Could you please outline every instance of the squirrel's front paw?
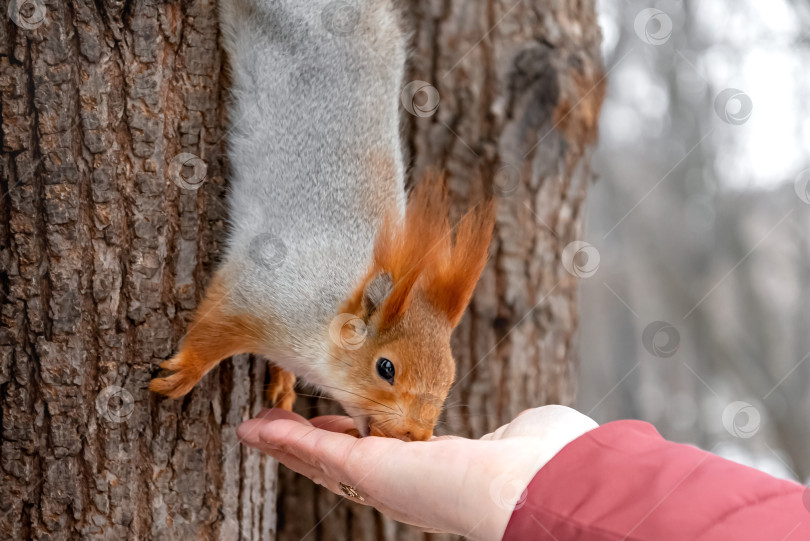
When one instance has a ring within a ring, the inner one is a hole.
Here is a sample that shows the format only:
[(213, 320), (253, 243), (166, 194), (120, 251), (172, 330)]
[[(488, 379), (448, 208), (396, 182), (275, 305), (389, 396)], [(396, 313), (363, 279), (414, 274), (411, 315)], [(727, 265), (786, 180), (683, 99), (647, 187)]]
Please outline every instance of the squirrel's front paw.
[(294, 374), (274, 365), (270, 365), (270, 382), (266, 389), (266, 398), (271, 407), (284, 409), (292, 412), (292, 410), (296, 396), (294, 389), (296, 378)]
[(150, 383), (149, 390), (162, 394), (171, 398), (178, 398), (183, 396), (188, 393), (201, 378), (203, 374), (197, 369), (194, 355), (187, 350), (183, 350), (171, 359), (163, 362), (160, 367), (166, 370), (175, 372), (169, 376), (154, 378)]

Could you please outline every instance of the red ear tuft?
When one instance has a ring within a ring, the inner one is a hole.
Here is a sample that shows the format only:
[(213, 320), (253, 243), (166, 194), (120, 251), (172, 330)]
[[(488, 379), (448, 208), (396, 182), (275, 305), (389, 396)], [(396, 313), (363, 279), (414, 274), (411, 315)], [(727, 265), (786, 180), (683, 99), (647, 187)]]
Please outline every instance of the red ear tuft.
[(490, 199), (478, 204), (465, 215), (457, 226), (454, 243), (446, 236), (426, 272), (424, 288), (429, 301), (446, 315), (452, 327), (457, 326), (472, 296), (473, 292), (488, 259), (488, 248), (490, 244), (495, 220), (494, 202)]
[(397, 223), (389, 217), (382, 228), (374, 247), (374, 263), (377, 270), (390, 273), (392, 279), (393, 287), (383, 305), (383, 323), (391, 323), (404, 313), (408, 306), (414, 287), (427, 268), (431, 266), (435, 257), (434, 252), (441, 248), (441, 239), (449, 237), (449, 226), (447, 220), (448, 204), (444, 176), (430, 174), (413, 190), (409, 198), (404, 222)]
[(463, 217), (457, 227), (454, 242), (448, 220), (449, 205), (444, 175), (429, 173), (410, 195), (404, 220), (392, 212), (385, 220), (375, 241), (372, 266), (362, 283), (345, 304), (342, 311), (358, 313), (363, 309), (363, 297), (366, 290), (382, 272), (390, 276), (391, 288), (380, 307), (382, 311), (381, 327), (389, 326), (407, 310), (415, 287), (424, 289), (428, 301), (445, 314), (453, 327), (457, 325), (471, 297), (476, 284), (485, 265), (494, 222), (494, 209), (492, 201), (481, 203)]

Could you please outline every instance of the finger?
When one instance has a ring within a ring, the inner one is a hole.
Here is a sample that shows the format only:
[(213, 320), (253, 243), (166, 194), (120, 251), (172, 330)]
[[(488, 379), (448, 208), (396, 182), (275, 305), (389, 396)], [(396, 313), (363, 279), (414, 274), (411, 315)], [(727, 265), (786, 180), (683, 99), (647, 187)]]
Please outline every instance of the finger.
[(346, 416), (330, 415), (328, 416), (324, 416), (316, 417), (310, 420), (311, 424), (315, 427), (333, 432), (342, 433), (346, 433), (357, 428), (353, 419)]
[(437, 441), (456, 440), (460, 440), (465, 438), (461, 438), (463, 437), (452, 435), (443, 435), (439, 436), (434, 436), (428, 441)]
[(448, 532), (444, 530), (430, 528), (422, 527), (415, 525), (416, 526), (421, 528), (425, 533), (438, 534), (449, 534), (452, 532)]
[(269, 408), (261, 411), (257, 417), (258, 418), (269, 420), (288, 419), (297, 421), (306, 424), (310, 424), (309, 421), (300, 415), (291, 411), (279, 408)]
[(255, 445), (251, 446), (257, 450), (271, 457), (291, 470), (307, 477), (315, 483), (325, 487), (334, 492), (338, 487), (336, 482), (327, 479), (321, 469), (314, 467), (296, 456), (266, 443), (259, 438)]
[(566, 415), (573, 411), (569, 408), (561, 406), (550, 405), (523, 410), (509, 423), (502, 425), (493, 432), (485, 435), (479, 439), (484, 440), (498, 440), (506, 438), (521, 437), (534, 437), (538, 436), (538, 430), (560, 415)]
[(294, 421), (306, 426), (311, 426), (307, 420), (299, 415), (283, 409), (274, 408), (272, 409), (266, 409), (260, 412), (257, 418), (249, 420), (241, 424), (237, 429), (237, 437), (245, 444), (254, 448), (258, 447), (261, 442), (259, 438), (259, 432), (261, 427), (274, 420), (283, 419)]
[(328, 489), (336, 494), (340, 494), (338, 484), (334, 480), (327, 477), (322, 470), (318, 469), (303, 461), (294, 455), (277, 449), (270, 449), (268, 453), (279, 462), (291, 470), (308, 478), (315, 483)]
[(498, 428), (493, 432), (486, 434), (478, 439), (483, 440), (497, 440), (502, 439), (504, 433), (509, 427), (511, 423), (506, 423), (508, 424), (503, 425)]
[(317, 483), (322, 476), (322, 472), (316, 470), (306, 463), (300, 460), (294, 455), (282, 451), (278, 449), (265, 447), (265, 448), (258, 447), (257, 450), (263, 452), (291, 470), (297, 473), (305, 476)]
[(404, 445), (402, 441), (383, 438), (370, 438), (358, 439), (352, 436), (320, 429), (297, 422), (282, 419), (270, 422), (260, 428), (259, 438), (271, 446), (276, 447), (296, 456), (301, 460), (321, 469), (334, 478), (347, 479), (346, 483), (350, 484), (365, 476), (371, 464), (376, 464), (387, 451), (397, 444)]
[(511, 422), (501, 436), (503, 438), (509, 438), (526, 436), (531, 437), (547, 437), (561, 432), (579, 435), (599, 425), (595, 421), (575, 410), (564, 406), (556, 405), (549, 405), (528, 410), (524, 412), (517, 418)]
[[(307, 477), (315, 483), (326, 488), (330, 491), (337, 495), (365, 505), (371, 505), (381, 510), (386, 508), (379, 503), (373, 500), (368, 496), (361, 493), (362, 488), (359, 484), (357, 487), (344, 483), (357, 492), (357, 496), (352, 496), (343, 491), (340, 485), (343, 481), (339, 481), (325, 475), (323, 471), (313, 467), (309, 464), (302, 461), (295, 455), (273, 448), (267, 447), (267, 454), (271, 456), (279, 462), (293, 471)], [(397, 516), (396, 512), (393, 516)]]
[(323, 475), (323, 472), (318, 471), (291, 454), (275, 449), (270, 449), (268, 454), (293, 471), (309, 478), (317, 484), (324, 487), (334, 494), (360, 504), (371, 506), (388, 516), (400, 522), (410, 524), (427, 532), (440, 533), (444, 532), (425, 522), (415, 515), (405, 512), (401, 509), (392, 508), (376, 500), (365, 492), (362, 481), (353, 487), (350, 483), (345, 483), (358, 492), (358, 497), (353, 497), (347, 494), (341, 489), (340, 484), (344, 480), (337, 480)]
[[(422, 528), (455, 529), (455, 524), (464, 513), (456, 508), (459, 502), (458, 487), (463, 485), (464, 476), (468, 473), (473, 456), (481, 457), (486, 463), (492, 459), (492, 453), (479, 453), (468, 446), (478, 447), (481, 442), (473, 442), (459, 438), (425, 442), (405, 442), (389, 438), (368, 437), (361, 439), (283, 419), (273, 421), (261, 428), (260, 439), (305, 463), (302, 470), (307, 476), (336, 480), (355, 488), (367, 503), (401, 521), (417, 525)], [(328, 487), (336, 494), (341, 488), (337, 485)], [(447, 505), (455, 509), (448, 514)]]

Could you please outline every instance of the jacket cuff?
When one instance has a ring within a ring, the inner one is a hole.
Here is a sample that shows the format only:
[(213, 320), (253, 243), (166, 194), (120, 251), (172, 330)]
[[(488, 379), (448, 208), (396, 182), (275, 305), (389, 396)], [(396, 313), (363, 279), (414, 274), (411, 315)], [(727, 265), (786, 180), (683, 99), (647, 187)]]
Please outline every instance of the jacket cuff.
[(609, 423), (588, 432), (568, 444), (538, 472), (527, 487), (527, 492), (513, 512), (504, 534), (504, 541), (546, 540), (551, 541), (614, 541), (620, 539), (670, 541), (687, 539), (698, 540), (745, 539), (810, 539), (810, 515), (802, 503), (803, 485), (774, 478), (762, 472), (721, 458), (692, 446), (673, 443), (663, 439), (653, 426), (645, 422), (628, 420)]

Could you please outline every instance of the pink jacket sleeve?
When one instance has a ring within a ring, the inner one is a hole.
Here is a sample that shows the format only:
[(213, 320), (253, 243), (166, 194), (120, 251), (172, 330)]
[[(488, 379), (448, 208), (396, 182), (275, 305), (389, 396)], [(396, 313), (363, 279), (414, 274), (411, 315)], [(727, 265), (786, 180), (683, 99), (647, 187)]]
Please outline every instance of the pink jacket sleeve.
[(655, 541), (685, 540), (810, 541), (810, 491), (800, 484), (777, 479), (757, 470), (731, 462), (694, 447), (665, 441), (650, 424), (638, 421), (620, 421), (604, 425), (587, 433), (569, 444), (538, 472), (529, 485), (525, 497), (514, 510), (504, 536), (504, 541), (646, 540)]

